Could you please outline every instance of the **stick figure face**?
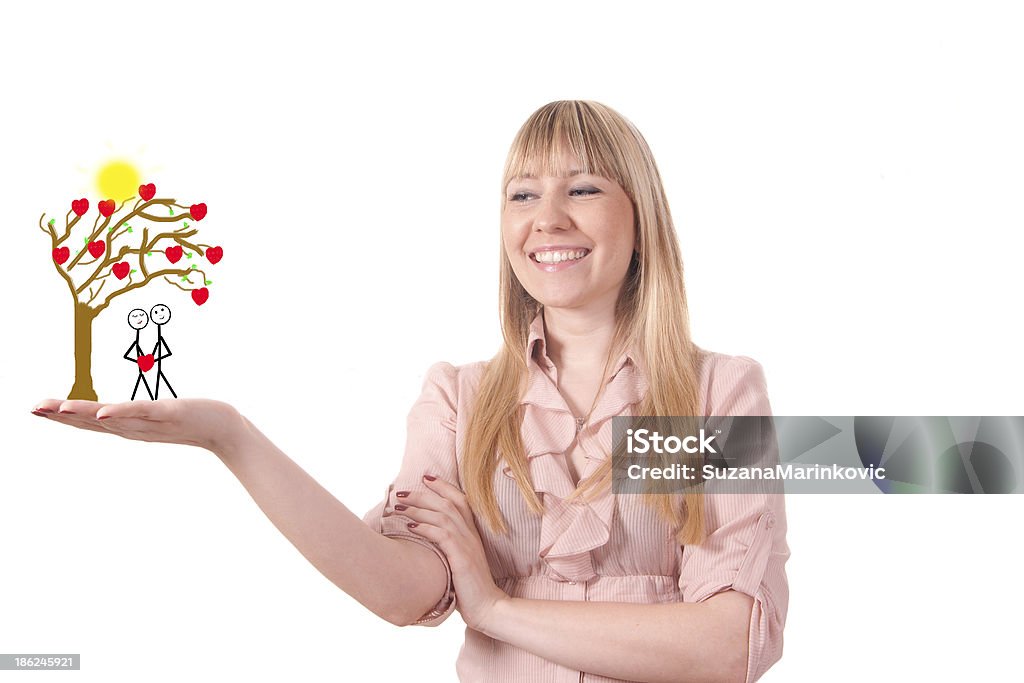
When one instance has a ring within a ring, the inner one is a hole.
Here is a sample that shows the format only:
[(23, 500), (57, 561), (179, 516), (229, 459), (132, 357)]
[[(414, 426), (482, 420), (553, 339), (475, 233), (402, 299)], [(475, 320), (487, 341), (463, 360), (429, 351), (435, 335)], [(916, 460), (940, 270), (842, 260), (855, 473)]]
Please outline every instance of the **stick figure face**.
[(157, 304), (151, 309), (150, 316), (155, 324), (162, 325), (168, 322), (171, 317), (171, 312), (168, 306), (161, 304)]
[(148, 325), (149, 321), (149, 317), (143, 309), (133, 309), (128, 315), (128, 320), (129, 324), (133, 329), (140, 330)]

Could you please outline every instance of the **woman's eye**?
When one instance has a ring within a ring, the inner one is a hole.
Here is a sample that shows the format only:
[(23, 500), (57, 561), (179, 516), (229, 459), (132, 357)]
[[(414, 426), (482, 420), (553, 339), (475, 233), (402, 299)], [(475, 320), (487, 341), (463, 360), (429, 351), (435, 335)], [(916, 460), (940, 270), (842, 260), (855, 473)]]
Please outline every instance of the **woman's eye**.
[(592, 194), (596, 194), (600, 192), (600, 191), (594, 188), (575, 188), (569, 192), (572, 194), (578, 192), (584, 193), (589, 195)]
[(523, 201), (529, 196), (533, 196), (529, 193), (525, 192), (514, 193), (510, 198), (510, 201), (517, 202)]

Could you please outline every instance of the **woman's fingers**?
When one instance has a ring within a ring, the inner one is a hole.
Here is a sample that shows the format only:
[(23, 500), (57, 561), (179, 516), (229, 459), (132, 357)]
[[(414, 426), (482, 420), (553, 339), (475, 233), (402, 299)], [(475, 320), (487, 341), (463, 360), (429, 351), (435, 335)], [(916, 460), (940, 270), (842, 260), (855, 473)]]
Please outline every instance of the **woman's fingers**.
[(173, 443), (178, 441), (174, 438), (173, 431), (168, 429), (163, 423), (141, 418), (127, 417), (112, 417), (100, 419), (96, 421), (101, 430), (110, 432), (129, 439), (153, 442)]
[(57, 412), (61, 414), (95, 418), (96, 412), (105, 405), (94, 401), (78, 400), (64, 400), (60, 405)]
[(36, 405), (32, 412), (37, 415), (75, 427), (97, 431), (105, 431), (96, 422), (95, 417), (96, 411), (103, 407), (103, 404), (91, 401), (47, 399)]
[(38, 407), (32, 411), (35, 415), (43, 417), (55, 422), (59, 422), (71, 426), (83, 429), (100, 432), (106, 432), (107, 430), (103, 429), (101, 424), (96, 420), (89, 418), (84, 419), (73, 415), (66, 415), (47, 409), (39, 409)]
[(131, 401), (114, 404), (110, 404), (103, 406), (101, 410), (97, 411), (96, 418), (100, 420), (116, 418), (159, 419), (159, 415), (162, 411), (155, 405), (160, 402), (148, 401)]
[(414, 531), (421, 532), (431, 540), (438, 541), (440, 536), (448, 537), (449, 535), (468, 536), (476, 531), (475, 523), (464, 495), (458, 488), (447, 482), (436, 478), (431, 480), (423, 477), (428, 486), (427, 490), (411, 491), (401, 491), (395, 506), (396, 512), (407, 516), (419, 526), (411, 527)]
[(63, 401), (58, 399), (45, 399), (37, 404), (33, 409), (34, 412), (54, 413), (58, 411), (60, 406)]
[(467, 524), (475, 524), (472, 513), (464, 493), (458, 488), (445, 480), (426, 474), (423, 478), (428, 488), (452, 503)]

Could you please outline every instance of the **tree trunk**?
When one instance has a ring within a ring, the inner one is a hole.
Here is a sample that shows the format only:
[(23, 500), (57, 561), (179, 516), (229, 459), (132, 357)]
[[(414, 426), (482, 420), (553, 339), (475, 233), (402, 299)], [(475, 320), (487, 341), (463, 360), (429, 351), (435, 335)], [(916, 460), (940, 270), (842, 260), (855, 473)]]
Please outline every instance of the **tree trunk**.
[(92, 325), (93, 321), (96, 316), (96, 311), (87, 305), (77, 301), (75, 305), (74, 328), (75, 368), (75, 381), (67, 399), (76, 399), (96, 401), (97, 395), (93, 387), (93, 381), (91, 375)]

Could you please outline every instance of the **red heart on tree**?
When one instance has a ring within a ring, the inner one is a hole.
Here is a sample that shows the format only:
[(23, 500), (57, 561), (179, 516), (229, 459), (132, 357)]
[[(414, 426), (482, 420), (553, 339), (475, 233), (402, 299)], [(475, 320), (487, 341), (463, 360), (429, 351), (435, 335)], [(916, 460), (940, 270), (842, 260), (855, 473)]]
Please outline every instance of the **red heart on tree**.
[(55, 248), (52, 252), (54, 261), (59, 265), (64, 263), (69, 259), (70, 252), (68, 247), (62, 247), (60, 248)]
[(155, 184), (151, 183), (148, 184), (140, 185), (139, 190), (139, 195), (144, 201), (148, 201), (155, 196)]
[(75, 200), (72, 201), (72, 210), (75, 214), (79, 216), (84, 215), (88, 211), (89, 203), (85, 197), (81, 199)]
[(110, 199), (98, 202), (98, 207), (99, 211), (104, 217), (108, 217), (113, 214), (115, 207), (115, 202)]
[(154, 358), (153, 354), (146, 354), (138, 356), (137, 361), (140, 369), (144, 372), (146, 372), (152, 369), (154, 365)]
[(223, 249), (220, 245), (208, 248), (205, 254), (207, 258), (211, 264), (216, 264), (222, 259), (223, 255)]
[(114, 264), (112, 270), (115, 276), (119, 279), (124, 279), (129, 273), (130, 269), (130, 265), (127, 261), (124, 261)]
[(197, 221), (202, 220), (206, 216), (207, 212), (207, 207), (205, 203), (199, 203), (191, 205), (189, 211), (192, 218)]
[(95, 241), (89, 242), (87, 248), (89, 252), (94, 258), (98, 258), (104, 253), (105, 247), (105, 243), (102, 241)]
[(202, 305), (208, 300), (209, 296), (209, 290), (205, 287), (199, 289), (191, 291), (191, 296), (196, 305)]
[(165, 251), (165, 255), (168, 261), (175, 263), (182, 257), (183, 251), (181, 246), (170, 246)]

